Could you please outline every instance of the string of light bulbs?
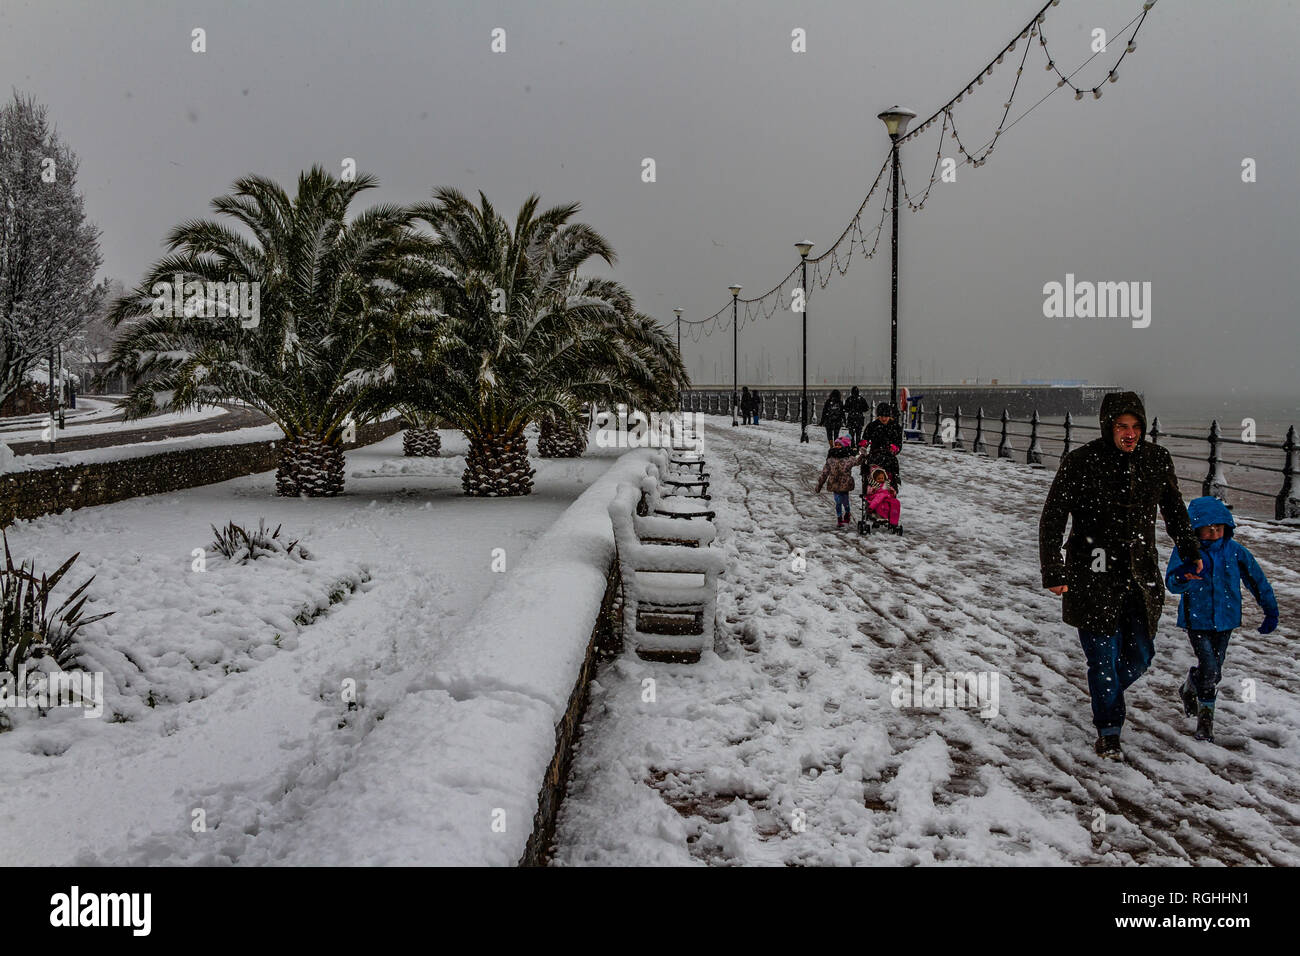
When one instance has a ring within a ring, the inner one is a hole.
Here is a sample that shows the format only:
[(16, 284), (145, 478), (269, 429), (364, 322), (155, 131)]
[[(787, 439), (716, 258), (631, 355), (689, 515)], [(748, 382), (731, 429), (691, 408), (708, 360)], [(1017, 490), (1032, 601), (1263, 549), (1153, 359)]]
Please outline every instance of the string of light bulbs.
[[(1136, 49), (1136, 37), (1156, 0), (1145, 0), (1140, 13), (1113, 35), (1121, 38), (1136, 23), (1131, 37), (1103, 80), (1091, 89), (1074, 85), (1073, 78), (1102, 52), (1096, 52), (1067, 75), (1061, 72), (1049, 48), (1043, 27), (1049, 8), (1060, 5), (1060, 0), (1049, 0), (965, 87), (898, 141), (898, 146), (917, 138), (937, 122), (941, 122), (935, 160), (926, 189), (914, 202), (900, 168), (900, 197), (915, 212), (923, 208), (939, 176), (944, 134), (950, 132), (963, 158), (958, 167), (982, 167), (1001, 137), (1059, 89), (1068, 86), (1079, 101), (1087, 91), (1099, 99), (1105, 82), (1117, 82), (1120, 63)], [(877, 251), (886, 218), (900, 198), (892, 196), (892, 183), (884, 176), (891, 162), (888, 152), (872, 185), (847, 227), (827, 251), (808, 261), (817, 288), (824, 290), (835, 275), (845, 275), (859, 243), (865, 259), (871, 259)], [(959, 134), (953, 108), (977, 90), (1022, 40), (1026, 46), (993, 137), (973, 151), (968, 149)], [(773, 287), (753, 298), (736, 298), (705, 319), (680, 319), (693, 343), (730, 327), (731, 315), (738, 305), (744, 305), (743, 316), (737, 311), (738, 331), (746, 323), (769, 318), (779, 309), (790, 310), (785, 287), (801, 272), (801, 261)], [(1047, 60), (1046, 70), (1058, 73), (1056, 86), (1011, 122), (1007, 123), (1021, 80), (1028, 54), (1035, 37)], [(880, 218), (875, 227), (864, 233), (860, 219), (884, 178), (886, 185)], [(872, 232), (876, 235), (868, 251), (867, 236)], [(848, 244), (841, 263), (841, 246)], [(811, 290), (804, 289), (805, 301)]]

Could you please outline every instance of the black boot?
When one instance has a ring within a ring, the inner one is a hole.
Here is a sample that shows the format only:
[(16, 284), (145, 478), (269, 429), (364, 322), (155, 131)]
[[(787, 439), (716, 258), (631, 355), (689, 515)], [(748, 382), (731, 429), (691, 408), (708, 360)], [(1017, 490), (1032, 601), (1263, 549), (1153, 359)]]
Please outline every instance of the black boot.
[(1095, 746), (1096, 753), (1102, 758), (1123, 761), (1123, 754), (1120, 745), (1120, 738), (1118, 734), (1098, 736)]
[(1194, 734), (1195, 740), (1214, 742), (1213, 729), (1214, 708), (1201, 705), (1197, 714), (1197, 725)]
[(1196, 691), (1192, 684), (1192, 678), (1190, 673), (1178, 690), (1187, 717), (1194, 717), (1198, 716), (1198, 701)]

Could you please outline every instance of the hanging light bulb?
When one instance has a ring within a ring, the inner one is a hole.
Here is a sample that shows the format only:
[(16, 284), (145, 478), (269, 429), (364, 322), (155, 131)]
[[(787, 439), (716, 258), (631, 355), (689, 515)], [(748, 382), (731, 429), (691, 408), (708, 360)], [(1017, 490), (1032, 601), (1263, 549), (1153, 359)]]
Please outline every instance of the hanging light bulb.
[(1136, 45), (1134, 40), (1130, 40), (1127, 46), (1127, 53), (1133, 53), (1136, 49)]
[(982, 85), (984, 81), (984, 76), (985, 75), (981, 74), (977, 81), (979, 83), (978, 84)]
[(1076, 101), (1081, 100), (1083, 95), (1082, 90), (1075, 90), (1075, 97)]
[(1102, 94), (1100, 89), (1102, 88), (1098, 87), (1093, 89), (1094, 99), (1100, 99)]
[(1155, 4), (1155, 0), (1147, 0), (1143, 5), (1143, 11), (1149, 11)]
[(1003, 63), (1004, 58), (1004, 54), (999, 54), (995, 62), (999, 64)]
[(1015, 50), (1017, 42), (1015, 39), (1010, 44), (1008, 48), (1009, 53)]
[(1021, 33), (1020, 38), (1022, 39), (1026, 39), (1030, 34), (1030, 32), (1031, 31), (1027, 30)]
[(1062, 78), (1058, 80), (1057, 84), (1056, 84), (1058, 88), (1064, 86), (1065, 82), (1065, 78)]
[(1109, 82), (1114, 83), (1117, 81), (1117, 74), (1115, 71), (1111, 71), (1109, 78)]
[(1049, 60), (1046, 65), (1045, 70), (1049, 71), (1053, 70), (1055, 65), (1053, 61)]

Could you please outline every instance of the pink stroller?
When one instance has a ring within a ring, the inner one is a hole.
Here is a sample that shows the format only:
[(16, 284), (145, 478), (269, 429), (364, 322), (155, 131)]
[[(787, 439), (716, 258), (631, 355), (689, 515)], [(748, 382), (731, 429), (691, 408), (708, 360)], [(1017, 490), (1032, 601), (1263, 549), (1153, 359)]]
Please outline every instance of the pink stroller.
[(902, 527), (899, 521), (901, 507), (897, 497), (892, 477), (884, 467), (878, 464), (867, 466), (868, 477), (864, 479), (864, 485), (861, 497), (862, 505), (861, 517), (858, 523), (859, 534), (868, 534), (877, 529), (883, 527), (894, 534), (903, 535)]

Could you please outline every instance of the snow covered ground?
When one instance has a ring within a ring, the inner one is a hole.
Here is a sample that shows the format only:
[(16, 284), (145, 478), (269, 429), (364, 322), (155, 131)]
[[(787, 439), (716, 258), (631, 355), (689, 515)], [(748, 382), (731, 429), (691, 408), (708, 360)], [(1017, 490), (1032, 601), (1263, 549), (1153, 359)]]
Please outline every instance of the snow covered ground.
[[(242, 864), (335, 859), (329, 831), (314, 846), (306, 836), (312, 807), (327, 807), (336, 826), (358, 831), (385, 820), (360, 800), (336, 801), (330, 792), (372, 733), (415, 684), (426, 687), (442, 655), (495, 585), (501, 602), (510, 600), (507, 575), (492, 572), (493, 549), (501, 547), (510, 567), (524, 559), (532, 543), (614, 459), (616, 452), (595, 448), (576, 462), (535, 460), (535, 493), (522, 499), (471, 499), (461, 496), (464, 438), (443, 431), (443, 459), (403, 459), (400, 434), (348, 454), (347, 495), (336, 499), (277, 499), (271, 473), (19, 523), (7, 530), (15, 560), (35, 559), (44, 571), (81, 552), (58, 596), (94, 573), (88, 612), (117, 611), (86, 630), (89, 664), (105, 673), (106, 716), (89, 720), (70, 707), (37, 719), (31, 712), (11, 711), (16, 727), (0, 737), (0, 840), (6, 864)], [(268, 556), (241, 567), (206, 551), (206, 571), (195, 571), (193, 549), (209, 549), (212, 525), (232, 519), (256, 527), (259, 516), (308, 547), (312, 561)], [(362, 707), (350, 709), (340, 692), (346, 679), (355, 680)], [(362, 839), (347, 863), (373, 862)], [(436, 825), (438, 807), (430, 806), (418, 826)], [(391, 761), (419, 760), (409, 747)], [(518, 756), (503, 742), (502, 761)], [(348, 806), (367, 816), (347, 818)]]
[[(104, 403), (107, 408), (91, 408), (83, 417), (70, 410), (65, 416), (66, 427), (58, 432), (57, 439), (107, 434), (150, 427), (159, 427), (210, 420), (229, 414), (226, 408), (215, 406), (182, 412), (165, 413), (131, 421), (103, 421), (120, 413), (111, 405)], [(0, 432), (0, 439), (7, 443), (47, 440), (44, 432), (48, 422), (48, 416), (42, 416), (30, 421), (31, 416), (25, 416), (21, 422), (8, 423)], [(96, 400), (81, 398), (78, 403), (88, 403)]]
[[(718, 601), (725, 624), (714, 652), (693, 665), (648, 664), (628, 652), (600, 672), (559, 819), (557, 864), (996, 864), (1300, 864), (1300, 697), (1294, 641), (1300, 619), (1300, 530), (1244, 519), (1237, 534), (1268, 574), (1281, 604), (1281, 628), (1266, 637), (1255, 632), (1262, 615), (1247, 594), (1246, 623), (1229, 645), (1214, 744), (1193, 741), (1175, 689), (1194, 660), (1169, 598), (1152, 669), (1128, 693), (1124, 765), (1095, 758), (1083, 654), (1075, 631), (1060, 622), (1059, 600), (1040, 586), (1036, 523), (1052, 475), (1019, 464), (913, 445), (902, 452), (902, 537), (835, 530), (832, 497), (811, 491), (826, 452), (817, 442), (800, 446), (797, 427), (776, 423), (738, 429), (710, 416), (706, 436), (720, 546), (731, 558)], [(984, 677), (982, 707), (929, 707), (927, 699), (890, 701), (919, 664), (924, 680), (960, 672)], [(1242, 700), (1243, 680), (1255, 681), (1256, 701)], [(805, 548), (806, 570), (793, 570), (796, 548)]]

